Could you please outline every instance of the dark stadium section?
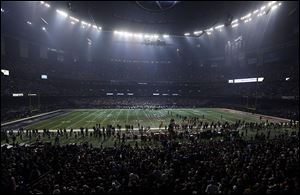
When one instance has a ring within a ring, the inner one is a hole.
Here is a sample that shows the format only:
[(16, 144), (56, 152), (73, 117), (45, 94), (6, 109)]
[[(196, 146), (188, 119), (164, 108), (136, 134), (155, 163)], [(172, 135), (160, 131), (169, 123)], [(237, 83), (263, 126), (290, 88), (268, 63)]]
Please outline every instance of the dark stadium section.
[(155, 1), (14, 1), (1, 1), (1, 191), (9, 193), (42, 194), (113, 194), (150, 193), (157, 194), (176, 193), (199, 194), (251, 194), (265, 193), (299, 194), (299, 1), (233, 1), (229, 2)]

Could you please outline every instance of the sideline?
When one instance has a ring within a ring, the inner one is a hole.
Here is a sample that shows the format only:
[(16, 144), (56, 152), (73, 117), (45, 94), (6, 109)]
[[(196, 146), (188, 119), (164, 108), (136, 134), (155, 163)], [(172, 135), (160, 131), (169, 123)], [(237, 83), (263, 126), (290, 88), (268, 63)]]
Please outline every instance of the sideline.
[(36, 118), (42, 116), (43, 116), (54, 113), (61, 111), (62, 111), (61, 109), (59, 110), (57, 110), (49, 112), (36, 115), (29, 117), (16, 120), (4, 123), (1, 123), (1, 127), (4, 126), (19, 122), (24, 121), (30, 119)]

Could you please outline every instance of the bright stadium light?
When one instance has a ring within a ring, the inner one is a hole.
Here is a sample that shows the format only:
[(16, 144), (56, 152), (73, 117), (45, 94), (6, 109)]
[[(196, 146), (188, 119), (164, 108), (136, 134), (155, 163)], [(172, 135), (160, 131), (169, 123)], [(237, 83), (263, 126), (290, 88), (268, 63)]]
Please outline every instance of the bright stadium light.
[(232, 21), (231, 24), (237, 23), (238, 21), (238, 19), (236, 19)]
[(232, 27), (233, 28), (237, 27), (239, 24), (237, 23), (235, 24), (233, 24)]
[(128, 33), (127, 36), (129, 37), (133, 37), (133, 33)]
[(202, 33), (204, 31), (196, 31), (192, 34), (197, 35), (198, 35)]
[(268, 7), (271, 7), (274, 3), (275, 5), (276, 1), (272, 1), (268, 3)]
[(95, 29), (97, 29), (99, 28), (95, 25), (91, 26)]
[(41, 30), (46, 31), (46, 28), (44, 27), (41, 28), (43, 29)]
[(251, 17), (252, 13), (250, 13), (246, 15), (242, 17), (241, 16), (241, 20), (243, 20), (247, 18)]
[(84, 25), (88, 25), (88, 23), (84, 21), (81, 21), (81, 24)]
[(134, 37), (138, 38), (142, 38), (143, 36), (143, 35), (139, 33), (140, 34), (134, 34)]
[(260, 77), (256, 78), (248, 78), (238, 79), (234, 79), (234, 83), (242, 83), (257, 82), (262, 82), (264, 79), (264, 77)]
[(1, 8), (1, 12), (3, 13), (4, 11), (5, 10)]
[(291, 78), (288, 77), (284, 79), (286, 80), (287, 81)]
[(262, 82), (264, 79), (264, 77), (258, 77), (257, 80), (258, 82)]
[(278, 5), (274, 5), (274, 7), (273, 5), (271, 9), (274, 10), (278, 7)]
[(74, 25), (76, 23), (72, 21), (70, 23)]
[(56, 12), (61, 15), (61, 16), (66, 17), (69, 15), (65, 12), (57, 9)]
[(211, 31), (210, 33), (208, 30), (207, 35), (211, 35)]
[(79, 19), (75, 18), (76, 17), (69, 16), (70, 19), (75, 22), (79, 22)]
[(217, 26), (213, 29), (219, 29), (224, 27), (224, 25), (220, 25), (218, 26)]
[(191, 34), (189, 33), (184, 33), (184, 36), (189, 36)]
[(50, 6), (50, 4), (46, 3), (45, 2), (44, 6), (49, 8)]
[(170, 36), (166, 34), (165, 35), (164, 33), (163, 38), (168, 38)]
[(153, 35), (154, 39), (157, 39), (159, 36), (156, 34)]
[(249, 18), (245, 20), (244, 23), (247, 23), (251, 21), (253, 19)]
[(102, 26), (101, 28), (99, 25), (98, 30), (102, 30)]
[(281, 2), (277, 5), (280, 6), (281, 6)]
[(2, 75), (9, 76), (9, 70), (3, 69), (1, 69), (1, 72), (4, 74)]
[(44, 4), (45, 2), (44, 1), (40, 1), (40, 4)]
[(252, 12), (254, 13), (252, 14), (255, 14), (260, 11), (258, 9)]
[(266, 7), (267, 6), (262, 6), (260, 9), (261, 11), (265, 9)]
[(25, 22), (30, 25), (31, 25), (33, 24), (29, 21)]
[(150, 35), (146, 34), (145, 33), (144, 38), (150, 38)]
[(12, 96), (15, 97), (19, 97), (23, 96), (23, 93), (13, 93)]

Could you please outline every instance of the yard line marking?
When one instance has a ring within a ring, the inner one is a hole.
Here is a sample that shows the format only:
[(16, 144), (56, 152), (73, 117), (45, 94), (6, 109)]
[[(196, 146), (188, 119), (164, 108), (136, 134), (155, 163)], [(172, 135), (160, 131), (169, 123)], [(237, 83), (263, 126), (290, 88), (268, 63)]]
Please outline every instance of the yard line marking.
[[(111, 114), (112, 113), (114, 109), (105, 109), (107, 110), (111, 110), (107, 116), (102, 120), (100, 124), (101, 124), (109, 118), (110, 118)], [(103, 125), (104, 127), (104, 124)]]
[(126, 125), (128, 122), (128, 117), (129, 109), (127, 109), (126, 118)]
[[(65, 119), (70, 119), (71, 121), (75, 120), (73, 119), (79, 117), (80, 116), (75, 116), (79, 113), (77, 111), (73, 111), (71, 115), (70, 115), (65, 118), (62, 118)], [(53, 121), (58, 123), (57, 124), (51, 127), (49, 125), (49, 128), (53, 129), (58, 128), (62, 128), (60, 123), (61, 123), (62, 120), (63, 119), (60, 119)]]
[[(63, 118), (68, 118), (71, 114), (72, 116), (73, 112), (68, 112), (62, 115), (59, 115), (52, 118), (50, 118), (47, 120), (41, 121), (37, 123), (35, 123), (31, 125), (25, 127), (25, 129), (29, 127), (33, 127), (35, 126), (40, 129), (43, 129), (44, 128), (50, 124), (55, 123), (53, 122), (57, 122), (57, 120), (54, 120), (57, 118), (63, 116)], [(48, 129), (51, 127), (49, 125), (49, 128)], [(34, 128), (29, 128), (32, 129)], [(36, 129), (35, 127), (34, 129)]]
[[(95, 112), (91, 112), (91, 113), (82, 118), (76, 122), (72, 125), (70, 126), (73, 126), (75, 128), (78, 123), (79, 123), (88, 117), (95, 114)], [(87, 113), (82, 113), (85, 114)], [(68, 128), (70, 127), (69, 125)], [(82, 115), (81, 114), (81, 116), (82, 116)]]
[(150, 118), (147, 114), (144, 109), (142, 109), (144, 113), (144, 114), (149, 121), (150, 123), (150, 124), (146, 126), (154, 127), (152, 122)]
[[(98, 118), (98, 117), (103, 115), (102, 110), (103, 109), (97, 109), (95, 112), (95, 117), (90, 121), (86, 121), (86, 123), (90, 123), (90, 122), (94, 123), (94, 127), (96, 123), (96, 118)], [(86, 125), (91, 125), (89, 124), (88, 124)]]
[(112, 126), (115, 126), (115, 124), (118, 119), (121, 112), (123, 112), (123, 109), (118, 109), (120, 110), (116, 117), (113, 118), (117, 120), (114, 120)]

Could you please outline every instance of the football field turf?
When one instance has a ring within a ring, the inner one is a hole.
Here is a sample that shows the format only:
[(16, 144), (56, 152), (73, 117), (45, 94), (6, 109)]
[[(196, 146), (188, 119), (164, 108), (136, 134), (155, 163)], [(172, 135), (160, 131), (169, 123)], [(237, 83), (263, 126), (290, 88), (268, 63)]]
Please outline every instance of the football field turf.
[[(250, 113), (220, 108), (188, 108), (186, 109), (160, 109), (156, 110), (150, 109), (81, 109), (71, 110), (65, 114), (44, 120), (38, 122), (25, 127), (25, 129), (42, 129), (44, 128), (53, 130), (63, 128), (69, 129), (71, 128), (75, 129), (84, 128), (91, 128), (97, 124), (101, 123), (101, 126), (111, 125), (116, 126), (118, 123), (123, 129), (125, 125), (133, 125), (136, 129), (139, 124), (145, 127), (149, 126), (152, 128), (158, 128), (161, 123), (164, 126), (169, 124), (171, 118), (174, 118), (176, 123), (180, 123), (179, 119), (175, 117), (178, 114), (182, 116), (199, 117), (201, 120), (210, 122), (213, 121), (228, 121), (229, 123), (233, 123), (238, 120), (244, 120), (248, 122), (260, 122), (259, 115), (254, 115)], [(265, 116), (263, 116), (262, 120), (264, 121), (268, 119), (271, 122), (277, 122), (286, 121), (283, 119), (276, 118)], [(204, 119), (201, 118), (204, 114)]]

